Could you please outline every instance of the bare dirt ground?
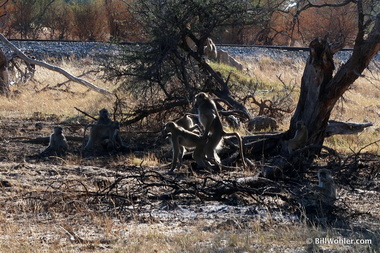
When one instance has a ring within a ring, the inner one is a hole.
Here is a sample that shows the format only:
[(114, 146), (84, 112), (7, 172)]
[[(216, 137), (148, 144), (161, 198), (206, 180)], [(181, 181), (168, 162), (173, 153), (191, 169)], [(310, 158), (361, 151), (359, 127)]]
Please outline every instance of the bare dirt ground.
[[(1, 223), (0, 252), (75, 252), (79, 251), (138, 252), (316, 252), (323, 249), (327, 252), (378, 252), (380, 228), (379, 160), (361, 163), (362, 171), (353, 178), (352, 185), (339, 185), (337, 206), (348, 211), (332, 226), (325, 226), (323, 216), (320, 221), (322, 226), (304, 221), (300, 210), (290, 208), (278, 198), (261, 198), (256, 189), (245, 188), (241, 191), (229, 192), (231, 182), (235, 179), (256, 173), (253, 171), (232, 170), (220, 172), (194, 171), (183, 169), (170, 176), (160, 160), (151, 165), (142, 151), (131, 154), (116, 155), (90, 159), (81, 158), (79, 152), (82, 142), (69, 141), (71, 154), (63, 158), (54, 157), (40, 158), (35, 156), (46, 147), (42, 144), (34, 144), (29, 141), (42, 135), (47, 137), (58, 120), (54, 117), (42, 119), (0, 119), (0, 189)], [(354, 245), (343, 243), (321, 245), (308, 243), (308, 238), (320, 238), (371, 239), (371, 244)], [(82, 129), (64, 126), (66, 136), (83, 137)], [(316, 182), (315, 176), (310, 176), (311, 182)], [(337, 177), (337, 184), (345, 180)], [(275, 189), (277, 183), (268, 184)], [(191, 168), (189, 160), (184, 163)]]

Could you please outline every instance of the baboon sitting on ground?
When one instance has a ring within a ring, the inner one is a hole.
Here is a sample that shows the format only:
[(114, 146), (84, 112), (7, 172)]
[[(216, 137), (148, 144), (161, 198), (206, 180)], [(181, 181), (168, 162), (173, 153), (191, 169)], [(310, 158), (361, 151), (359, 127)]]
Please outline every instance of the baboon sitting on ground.
[(326, 202), (332, 202), (336, 200), (336, 186), (334, 181), (332, 175), (331, 171), (327, 169), (320, 169), (318, 172), (318, 178), (319, 182), (318, 186), (314, 186), (313, 189), (315, 194), (320, 197), (320, 199)]
[(43, 151), (42, 151), (40, 155), (43, 156), (60, 156), (65, 155), (68, 149), (68, 145), (65, 137), (63, 134), (63, 128), (58, 126), (56, 126), (55, 128), (54, 126), (54, 131), (50, 136), (49, 144), (47, 148)]
[(109, 114), (106, 108), (99, 111), (99, 117), (96, 124), (91, 127), (90, 133), (88, 141), (83, 150), (85, 156), (89, 155), (93, 155), (102, 154), (106, 152), (111, 152), (121, 148), (125, 147), (119, 133), (120, 129), (120, 123), (117, 121), (113, 121), (109, 118)]
[(110, 118), (110, 114), (107, 109), (104, 108), (99, 111), (99, 117), (98, 117), (96, 125), (108, 125), (112, 124), (112, 120)]

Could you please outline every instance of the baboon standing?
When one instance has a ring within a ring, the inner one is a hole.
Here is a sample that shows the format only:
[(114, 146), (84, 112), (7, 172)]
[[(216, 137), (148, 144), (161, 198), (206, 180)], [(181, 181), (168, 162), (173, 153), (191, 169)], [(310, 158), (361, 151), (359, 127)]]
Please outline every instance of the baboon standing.
[(215, 102), (204, 92), (199, 92), (195, 97), (195, 101), (194, 105), (198, 110), (198, 114), (199, 120), (204, 129), (204, 132), (202, 138), (207, 140), (205, 146), (205, 150), (207, 159), (215, 162), (220, 164), (220, 159), (216, 151), (218, 146), (221, 142), (224, 136), (234, 136), (237, 138), (239, 145), (241, 158), (243, 163), (244, 169), (246, 166), (241, 136), (237, 133), (226, 133), (223, 128), (221, 119), (216, 106)]
[(169, 122), (165, 124), (165, 125), (163, 130), (165, 134), (170, 134), (171, 144), (172, 144), (173, 154), (172, 164), (170, 170), (170, 172), (174, 171), (177, 166), (177, 160), (179, 163), (179, 167), (181, 167), (183, 157), (185, 148), (195, 148), (193, 153), (193, 157), (197, 164), (202, 167), (207, 167), (211, 165), (206, 161), (205, 156), (204, 147), (205, 149), (205, 141), (198, 135), (179, 126), (174, 122)]

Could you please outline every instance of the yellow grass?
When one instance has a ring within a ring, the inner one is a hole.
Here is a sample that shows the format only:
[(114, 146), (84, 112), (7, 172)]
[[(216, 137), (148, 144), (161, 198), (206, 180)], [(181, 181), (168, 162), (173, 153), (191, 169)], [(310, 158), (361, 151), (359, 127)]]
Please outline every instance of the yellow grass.
[[(113, 108), (114, 97), (108, 97), (93, 91), (76, 83), (71, 82), (66, 85), (61, 86), (62, 89), (66, 88), (76, 94), (66, 92), (49, 90), (40, 92), (36, 92), (47, 86), (52, 87), (67, 80), (60, 74), (38, 67), (35, 76), (37, 82), (12, 86), (11, 89), (15, 94), (8, 98), (4, 97), (0, 97), (0, 117), (30, 117), (36, 112), (40, 112), (44, 114), (54, 114), (63, 117), (72, 117), (82, 115), (73, 107), (77, 107), (94, 115), (103, 107), (109, 108)], [(278, 89), (283, 86), (278, 77), (287, 84), (296, 85), (295, 93), (293, 95), (294, 107), (296, 106), (300, 84), (304, 66), (303, 62), (298, 62), (292, 65), (290, 60), (282, 62), (278, 62), (264, 57), (259, 64), (245, 63), (246, 68), (248, 72), (242, 73), (227, 66), (219, 66), (212, 64), (226, 77), (232, 70), (231, 85), (243, 84), (249, 86), (250, 83), (261, 83), (263, 86), (259, 88), (265, 90), (265, 92), (257, 92), (258, 99), (264, 99), (270, 97), (274, 94), (269, 89)], [(351, 89), (344, 94), (344, 98), (335, 106), (331, 118), (335, 120), (360, 122), (369, 121), (374, 123), (373, 129), (379, 126), (377, 120), (380, 112), (378, 106), (378, 100), (380, 96), (380, 87), (376, 86), (376, 77), (379, 81), (379, 74), (375, 71), (374, 76), (367, 71), (364, 73), (368, 78), (360, 78), (352, 85)], [(90, 63), (83, 61), (81, 62), (65, 62), (58, 64), (73, 74), (79, 75), (95, 67)], [(115, 84), (109, 82), (105, 83), (93, 74), (90, 74), (83, 78), (99, 86), (111, 91), (115, 89)], [(286, 121), (282, 123), (287, 126), (288, 122)], [(291, 115), (286, 119), (289, 120)]]
[[(18, 84), (10, 87), (14, 95), (7, 97), (0, 97), (0, 102), (2, 106), (0, 110), (0, 117), (31, 117), (36, 112), (40, 112), (43, 114), (53, 114), (64, 117), (72, 117), (80, 113), (73, 107), (77, 107), (85, 111), (96, 115), (99, 109), (104, 107), (108, 108), (112, 108), (114, 97), (110, 96), (108, 97), (91, 90), (77, 83), (71, 82), (60, 87), (75, 93), (65, 92), (57, 90), (51, 90), (41, 91), (45, 86), (53, 87), (68, 80), (58, 73), (36, 66), (36, 73), (34, 77), (35, 81), (24, 84)], [(75, 75), (79, 75), (95, 68), (92, 65), (84, 62), (68, 63), (63, 62), (58, 65)], [(90, 74), (82, 78), (91, 82), (100, 87), (105, 88), (111, 92), (115, 87), (110, 83), (105, 83), (93, 74)]]

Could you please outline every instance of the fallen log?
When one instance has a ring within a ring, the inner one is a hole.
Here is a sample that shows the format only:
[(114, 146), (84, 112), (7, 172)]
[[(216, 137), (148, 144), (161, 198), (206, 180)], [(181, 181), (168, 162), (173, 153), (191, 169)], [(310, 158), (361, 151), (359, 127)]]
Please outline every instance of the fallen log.
[(366, 128), (374, 125), (370, 122), (363, 123), (343, 122), (336, 121), (332, 120), (330, 120), (326, 128), (325, 136), (328, 137), (340, 134), (340, 135), (357, 134), (362, 131)]
[[(21, 137), (15, 137), (10, 139), (12, 141), (17, 141), (25, 143), (39, 144), (48, 145), (50, 140), (50, 137), (39, 137), (35, 138)], [(67, 141), (72, 141), (81, 142), (83, 141), (83, 137), (71, 136), (65, 136), (65, 137)]]
[[(258, 134), (246, 136), (242, 136), (243, 144), (246, 153), (248, 150), (250, 154), (254, 154), (261, 153), (274, 152), (284, 137), (284, 132), (272, 132), (268, 133)], [(328, 122), (325, 133), (325, 137), (329, 137), (331, 136), (341, 134), (339, 135), (357, 134), (363, 131), (364, 129), (373, 125), (373, 123), (369, 122), (361, 123), (345, 122), (341, 122), (332, 120)], [(235, 144), (234, 138), (230, 138), (227, 143), (232, 141)]]

